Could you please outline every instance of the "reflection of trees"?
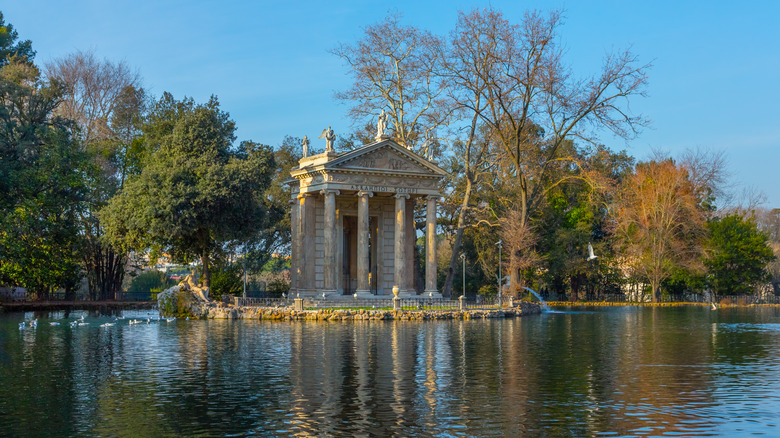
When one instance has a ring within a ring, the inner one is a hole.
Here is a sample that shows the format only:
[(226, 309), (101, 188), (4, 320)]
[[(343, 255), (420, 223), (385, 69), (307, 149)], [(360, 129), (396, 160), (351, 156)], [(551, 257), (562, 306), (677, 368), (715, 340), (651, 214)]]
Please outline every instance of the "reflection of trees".
[(171, 352), (154, 381), (166, 391), (154, 395), (163, 410), (166, 420), (177, 435), (216, 430), (221, 434), (246, 433), (253, 430), (275, 430), (282, 425), (281, 419), (269, 424), (268, 418), (279, 419), (279, 406), (288, 404), (289, 384), (289, 367), (279, 359), (290, 356), (289, 339), (291, 326), (284, 324), (270, 324), (258, 322), (239, 322), (222, 320), (192, 322), (179, 325), (177, 334), (169, 338), (176, 344), (161, 346), (154, 351), (167, 350)]
[[(36, 329), (18, 330), (18, 324), (26, 316), (19, 314), (1, 314), (0, 325), (0, 430), (2, 435), (33, 436), (37, 434), (44, 435), (45, 431), (38, 429), (42, 425), (70, 436), (75, 433), (73, 426), (75, 414), (72, 400), (74, 396), (73, 381), (69, 379), (64, 379), (61, 373), (49, 372), (63, 367), (69, 370), (75, 359), (70, 347), (73, 334), (69, 332), (56, 331), (43, 326)], [(29, 314), (27, 319), (41, 316)]]
[(618, 364), (615, 376), (615, 390), (609, 411), (613, 418), (611, 430), (626, 432), (641, 428), (655, 429), (660, 428), (668, 432), (686, 433), (699, 432), (714, 427), (712, 419), (705, 414), (707, 407), (713, 404), (710, 394), (711, 376), (706, 365), (711, 352), (708, 337), (692, 335), (702, 316), (696, 314), (707, 309), (689, 307), (667, 308), (654, 308), (624, 310), (620, 324), (614, 328), (623, 332), (625, 336), (614, 338), (621, 343), (618, 348), (624, 351)]
[(16, 325), (22, 316), (0, 320), (0, 430), (17, 435), (29, 424), (43, 424), (40, 434), (115, 436), (125, 434), (156, 436), (205, 435), (509, 435), (590, 436), (609, 431), (630, 435), (640, 428), (688, 435), (717, 428), (712, 410), (723, 409), (723, 387), (742, 391), (741, 378), (761, 387), (761, 367), (775, 358), (776, 332), (743, 321), (776, 322), (776, 310), (684, 308), (620, 308), (591, 313), (553, 314), (518, 319), (455, 321), (368, 321), (334, 322), (184, 321), (103, 329), (96, 326), (75, 328), (39, 326), (37, 330), (19, 331)]

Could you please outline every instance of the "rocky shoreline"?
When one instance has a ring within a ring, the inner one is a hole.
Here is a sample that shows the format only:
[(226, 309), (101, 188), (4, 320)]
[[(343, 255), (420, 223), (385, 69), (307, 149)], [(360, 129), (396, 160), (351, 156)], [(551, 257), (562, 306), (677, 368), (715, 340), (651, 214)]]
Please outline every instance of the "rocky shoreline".
[(434, 310), (382, 310), (326, 308), (311, 310), (295, 310), (290, 307), (237, 307), (230, 304), (210, 303), (201, 307), (200, 313), (194, 317), (202, 319), (246, 319), (269, 320), (302, 320), (325, 321), (368, 320), (438, 320), (502, 318), (536, 314), (541, 313), (540, 306), (534, 303), (526, 302), (521, 302), (512, 307), (497, 309), (469, 309), (461, 311), (456, 309)]
[(542, 312), (539, 304), (525, 301), (514, 301), (513, 306), (496, 309), (445, 309), (441, 310), (413, 309), (394, 310), (390, 309), (356, 309), (328, 308), (296, 310), (289, 306), (269, 307), (243, 306), (200, 300), (186, 288), (176, 286), (161, 293), (158, 299), (160, 317), (188, 317), (192, 319), (242, 319), (288, 321), (297, 320), (320, 321), (379, 320), (434, 320), (506, 318), (538, 314)]

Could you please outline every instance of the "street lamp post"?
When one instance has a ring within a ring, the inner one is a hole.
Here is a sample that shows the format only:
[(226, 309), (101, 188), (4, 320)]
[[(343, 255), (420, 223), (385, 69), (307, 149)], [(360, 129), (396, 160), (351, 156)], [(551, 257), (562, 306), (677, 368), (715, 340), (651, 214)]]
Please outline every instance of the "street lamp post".
[(465, 280), (465, 254), (463, 253), (459, 256), (462, 261), (462, 272), (463, 282), (462, 295), (465, 296), (466, 288), (465, 290), (466, 285)]
[(247, 253), (246, 246), (244, 247), (243, 268), (244, 273), (243, 290), (243, 298), (246, 298), (247, 275), (246, 266), (246, 261)]
[(502, 242), (500, 239), (497, 243), (499, 250), (499, 265), (498, 288), (498, 304), (500, 308), (502, 299), (502, 279), (503, 281), (502, 274)]

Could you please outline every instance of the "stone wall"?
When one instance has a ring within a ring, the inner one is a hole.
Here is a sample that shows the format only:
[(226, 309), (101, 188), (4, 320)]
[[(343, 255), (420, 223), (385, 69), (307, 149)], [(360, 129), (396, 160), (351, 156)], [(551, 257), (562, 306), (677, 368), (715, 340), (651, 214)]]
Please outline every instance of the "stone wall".
[[(297, 311), (289, 307), (263, 307), (235, 306), (231, 304), (210, 302), (206, 303), (189, 301), (186, 306), (177, 306), (169, 304), (159, 306), (161, 317), (167, 317), (176, 316), (203, 319), (244, 319), (267, 320), (305, 320), (328, 321), (371, 320), (435, 320), (503, 318), (537, 314), (542, 313), (539, 304), (524, 301), (516, 302), (514, 307), (509, 307), (500, 309), (440, 310), (373, 310), (329, 309), (305, 310)], [(178, 313), (168, 313), (165, 309), (171, 310), (176, 309)], [(185, 308), (189, 311), (186, 315), (180, 311)]]

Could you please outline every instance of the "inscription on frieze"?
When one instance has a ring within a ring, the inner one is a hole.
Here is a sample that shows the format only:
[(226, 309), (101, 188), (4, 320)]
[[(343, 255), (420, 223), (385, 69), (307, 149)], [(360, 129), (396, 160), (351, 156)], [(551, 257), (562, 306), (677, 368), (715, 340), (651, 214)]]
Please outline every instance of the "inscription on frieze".
[(418, 193), (418, 188), (400, 187), (387, 186), (371, 185), (360, 185), (354, 184), (350, 186), (351, 190), (361, 191), (382, 192), (416, 194)]

